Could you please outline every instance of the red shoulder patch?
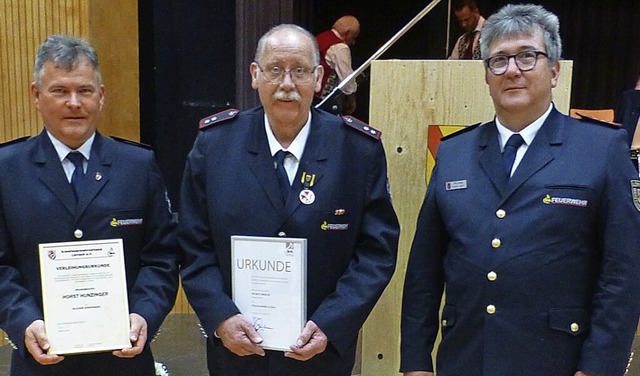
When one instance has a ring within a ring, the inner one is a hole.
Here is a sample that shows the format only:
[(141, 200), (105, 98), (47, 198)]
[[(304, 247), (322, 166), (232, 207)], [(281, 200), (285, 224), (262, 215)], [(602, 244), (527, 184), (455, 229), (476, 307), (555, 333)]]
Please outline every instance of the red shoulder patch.
[(345, 124), (375, 139), (379, 140), (381, 136), (381, 132), (367, 124), (356, 118), (351, 116), (341, 116)]
[(225, 110), (201, 119), (199, 123), (199, 129), (203, 129), (209, 126), (234, 118), (240, 111), (234, 108), (229, 109)]

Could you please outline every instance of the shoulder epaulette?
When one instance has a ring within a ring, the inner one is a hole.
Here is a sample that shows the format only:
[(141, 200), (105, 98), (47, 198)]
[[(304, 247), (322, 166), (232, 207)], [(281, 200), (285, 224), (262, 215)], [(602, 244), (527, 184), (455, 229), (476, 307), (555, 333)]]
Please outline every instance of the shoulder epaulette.
[(0, 143), (0, 148), (3, 147), (10, 145), (15, 144), (26, 141), (26, 140), (30, 138), (32, 136), (24, 136), (22, 137), (4, 142), (5, 143)]
[(603, 120), (582, 114), (578, 112), (579, 113), (576, 114), (580, 116), (579, 120), (582, 122), (590, 124), (595, 124), (615, 129), (621, 129), (621, 127), (619, 123), (611, 122)]
[(457, 131), (445, 136), (441, 138), (441, 141), (444, 141), (460, 135), (470, 131), (476, 128), (482, 124), (483, 123), (477, 123), (472, 125), (466, 126), (463, 128)]
[(367, 124), (356, 118), (351, 116), (341, 116), (341, 117), (345, 124), (365, 134), (378, 140), (381, 136), (381, 132)]
[(137, 142), (122, 138), (114, 136), (109, 136), (116, 141), (121, 142), (126, 144), (144, 148), (147, 149), (152, 149), (152, 147), (150, 145)]
[(234, 118), (240, 111), (234, 108), (229, 109), (225, 110), (201, 119), (199, 125), (199, 129), (203, 129), (209, 126)]

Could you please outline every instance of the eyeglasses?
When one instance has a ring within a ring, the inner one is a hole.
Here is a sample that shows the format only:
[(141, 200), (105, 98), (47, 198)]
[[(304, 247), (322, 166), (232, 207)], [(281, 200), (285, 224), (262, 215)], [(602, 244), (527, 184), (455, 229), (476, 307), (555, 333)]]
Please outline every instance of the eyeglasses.
[(547, 57), (549, 56), (544, 52), (535, 50), (523, 51), (516, 54), (508, 55), (498, 55), (485, 59), (485, 63), (489, 70), (495, 75), (504, 75), (508, 69), (510, 59), (513, 58), (518, 69), (523, 72), (532, 70), (535, 67), (540, 55)]
[(285, 74), (289, 74), (292, 82), (295, 84), (302, 84), (309, 83), (312, 79), (317, 66), (315, 66), (311, 69), (302, 67), (297, 67), (291, 70), (287, 70), (277, 65), (266, 68), (268, 69), (263, 69), (256, 61), (255, 63), (258, 68), (262, 73), (264, 78), (267, 82), (274, 83), (282, 83), (284, 80)]

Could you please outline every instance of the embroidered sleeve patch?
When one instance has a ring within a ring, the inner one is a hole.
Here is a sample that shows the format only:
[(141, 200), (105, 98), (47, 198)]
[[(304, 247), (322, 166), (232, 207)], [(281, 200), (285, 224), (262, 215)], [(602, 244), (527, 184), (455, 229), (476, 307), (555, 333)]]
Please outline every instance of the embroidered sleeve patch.
[(640, 180), (630, 180), (632, 197), (634, 205), (639, 212), (640, 212)]

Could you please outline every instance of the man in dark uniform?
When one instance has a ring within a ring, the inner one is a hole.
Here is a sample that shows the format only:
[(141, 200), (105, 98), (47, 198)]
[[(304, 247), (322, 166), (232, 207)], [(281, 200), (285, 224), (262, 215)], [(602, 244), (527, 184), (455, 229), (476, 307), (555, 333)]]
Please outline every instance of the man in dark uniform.
[[(439, 328), (443, 331), (435, 363), (438, 376), (464, 375), (469, 376), (489, 375), (618, 376), (624, 374), (640, 310), (640, 182), (629, 160), (625, 132), (618, 128), (582, 122), (559, 113), (552, 104), (552, 90), (559, 78), (561, 47), (558, 18), (538, 5), (507, 5), (488, 19), (482, 30), (481, 47), (486, 67), (485, 76), (497, 115), (494, 120), (443, 141), (439, 146), (436, 163), (419, 217), (406, 273), (402, 312), (401, 369), (407, 375), (433, 375), (432, 351)], [(439, 314), (443, 292), (445, 299), (440, 322)]]
[[(200, 132), (187, 161), (181, 193), (179, 241), (185, 252), (181, 272), (184, 289), (207, 334), (208, 365), (211, 375), (282, 376), (291, 375), (348, 376), (353, 368), (358, 332), (392, 275), (395, 267), (399, 227), (387, 188), (386, 159), (378, 131), (350, 117), (344, 119), (310, 108), (314, 92), (319, 87), (323, 73), (313, 35), (296, 25), (280, 25), (267, 32), (259, 41), (254, 62), (250, 66), (253, 88), (257, 89), (263, 107), (240, 113), (233, 110), (202, 119)], [(261, 334), (255, 330), (250, 317), (243, 315), (232, 300), (230, 239), (231, 235), (307, 238), (307, 321), (298, 338), (292, 338), (290, 351), (282, 352), (261, 349)], [(284, 153), (284, 159), (277, 163), (273, 160)]]
[[(38, 51), (35, 66), (35, 81), (31, 87), (32, 97), (44, 123), (44, 130), (38, 136), (13, 142), (0, 148), (0, 327), (5, 330), (14, 348), (11, 364), (11, 374), (20, 376), (79, 375), (154, 375), (154, 363), (149, 347), (149, 337), (155, 333), (172, 306), (177, 292), (179, 251), (174, 232), (175, 224), (169, 206), (163, 181), (151, 151), (100, 135), (95, 129), (105, 95), (95, 50), (79, 38), (55, 35), (47, 38)], [(109, 239), (123, 239), (129, 310), (131, 347), (113, 351), (81, 355), (56, 355), (46, 353), (51, 346), (44, 325), (38, 252), (40, 243)], [(72, 153), (82, 154), (77, 168), (69, 158)], [(70, 182), (75, 173), (74, 185), (83, 187), (75, 191)]]

